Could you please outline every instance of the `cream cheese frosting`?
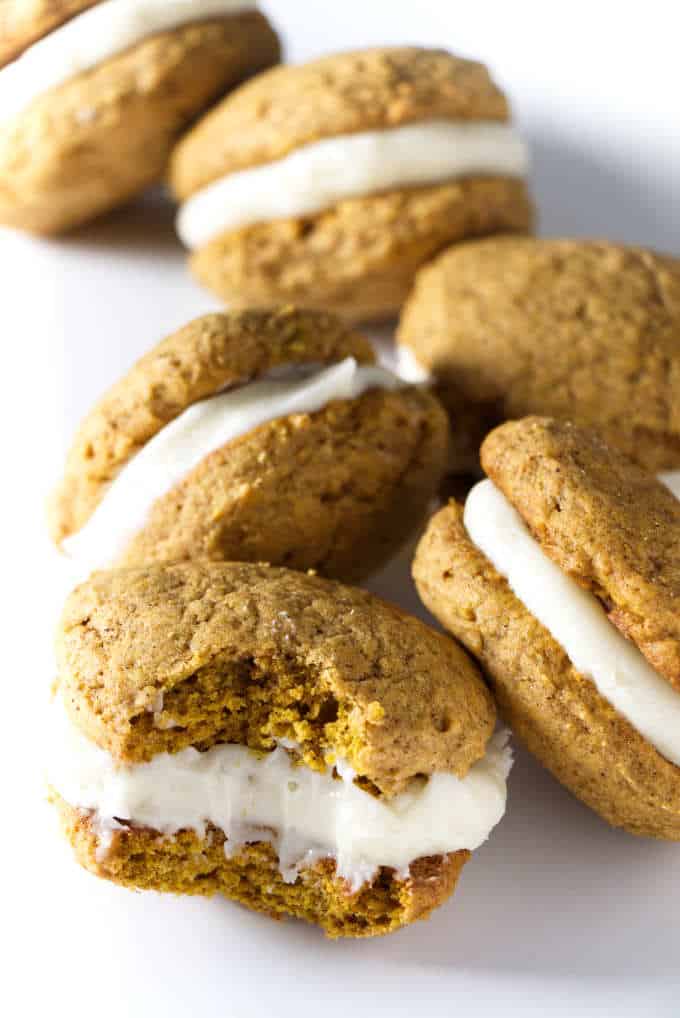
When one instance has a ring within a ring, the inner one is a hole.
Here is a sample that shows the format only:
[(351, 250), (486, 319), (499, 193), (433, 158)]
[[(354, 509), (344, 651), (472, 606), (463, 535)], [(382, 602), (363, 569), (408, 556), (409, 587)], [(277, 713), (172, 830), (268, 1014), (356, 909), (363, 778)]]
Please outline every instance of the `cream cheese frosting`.
[(357, 891), (381, 866), (392, 867), (405, 880), (411, 863), (420, 857), (476, 848), (485, 841), (506, 810), (506, 780), (513, 761), (505, 732), (498, 732), (488, 744), (485, 756), (474, 764), (464, 778), (441, 772), (413, 783), (413, 787), (389, 800), (376, 798), (353, 783), (354, 772), (342, 761), (335, 763), (336, 779), (329, 768), (324, 774), (296, 764), (281, 744), (270, 753), (258, 754), (241, 745), (221, 744), (201, 753), (191, 747), (174, 754), (159, 754), (147, 763), (117, 766), (112, 757), (85, 737), (72, 723), (57, 697), (50, 727), (49, 785), (72, 807), (93, 812), (99, 840), (99, 859), (105, 858), (114, 831), (125, 821), (149, 827), (170, 837), (182, 829), (194, 829), (202, 838), (209, 823), (226, 834), (225, 852), (232, 856), (246, 842), (269, 841), (275, 846), (283, 879), (294, 882), (300, 869), (322, 858), (335, 858), (338, 874)]
[(662, 473), (658, 475), (658, 479), (674, 494), (676, 498), (680, 499), (680, 470), (676, 470)]
[(530, 533), (520, 515), (492, 482), (487, 479), (476, 485), (468, 495), (463, 521), (471, 540), (493, 564), (525, 607), (550, 633), (566, 654), (577, 671), (591, 680), (604, 698), (630, 722), (633, 727), (673, 764), (680, 765), (680, 694), (656, 671), (632, 642), (626, 639), (610, 621), (597, 598), (582, 588), (550, 559)]
[(61, 550), (85, 571), (107, 567), (121, 555), (132, 537), (142, 529), (153, 502), (168, 492), (208, 455), (238, 437), (267, 422), (294, 414), (316, 413), (335, 400), (355, 399), (371, 389), (395, 390), (404, 384), (399, 378), (385, 369), (374, 365), (361, 365), (351, 357), (329, 367), (292, 366), (192, 405), (155, 435), (123, 468), (113, 481), (87, 523), (75, 534), (63, 541)]
[(394, 357), (395, 367), (395, 371), (403, 379), (411, 384), (427, 384), (433, 381), (432, 373), (420, 363), (415, 354), (410, 348), (400, 344), (396, 349)]
[(0, 70), (0, 123), (18, 114), (40, 96), (155, 34), (189, 23), (211, 18), (217, 18), (256, 7), (256, 3), (248, 0), (106, 0), (84, 11), (29, 47), (17, 60)]
[(429, 185), (476, 174), (524, 177), (528, 168), (528, 150), (511, 124), (485, 121), (462, 123), (433, 121), (324, 139), (300, 147), (282, 159), (230, 174), (208, 185), (187, 200), (178, 213), (177, 228), (181, 240), (190, 249), (201, 247), (223, 233), (256, 223), (316, 213), (349, 198), (402, 187)]

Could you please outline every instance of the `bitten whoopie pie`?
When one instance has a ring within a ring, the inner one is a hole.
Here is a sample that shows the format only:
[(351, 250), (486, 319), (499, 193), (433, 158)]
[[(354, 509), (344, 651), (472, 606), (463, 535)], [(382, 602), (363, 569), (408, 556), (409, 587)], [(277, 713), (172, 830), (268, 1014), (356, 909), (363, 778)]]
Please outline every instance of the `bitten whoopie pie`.
[(457, 424), (470, 430), (460, 467), (478, 465), (478, 449), (485, 432), (505, 420), (538, 413), (569, 420), (597, 429), (608, 443), (617, 447), (652, 471), (680, 468), (680, 260), (644, 249), (599, 241), (507, 237), (477, 241), (447, 251), (419, 274), (414, 291), (404, 310), (397, 338), (439, 382), (439, 393)]
[(150, 351), (100, 400), (81, 425), (67, 459), (64, 477), (50, 504), (52, 535), (70, 557), (88, 569), (198, 558), (268, 562), (342, 578), (363, 576), (387, 559), (419, 524), (439, 483), (447, 457), (448, 417), (434, 396), (375, 365), (369, 342), (327, 314), (286, 309), (276, 312), (238, 312), (210, 315), (194, 321)]
[(522, 741), (561, 782), (611, 824), (635, 833), (680, 841), (680, 502), (666, 487), (621, 452), (605, 445), (596, 433), (555, 419), (533, 417), (500, 426), (482, 445), (482, 463), (488, 477), (470, 492), (464, 508), (453, 501), (433, 518), (416, 554), (413, 573), (423, 602), (477, 659), (491, 683), (502, 714)]
[(120, 204), (161, 177), (177, 135), (214, 100), (248, 76), (279, 61), (279, 38), (250, 0), (5, 0), (0, 5), (0, 224), (43, 234), (65, 231)]
[(529, 229), (533, 218), (525, 180), (527, 159), (524, 145), (509, 122), (509, 105), (484, 66), (439, 50), (402, 47), (335, 54), (302, 66), (286, 66), (259, 76), (205, 116), (179, 144), (172, 158), (170, 180), (181, 207), (178, 223), (180, 237), (192, 252), (191, 266), (198, 279), (232, 306), (269, 307), (287, 303), (330, 309), (350, 319), (376, 319), (395, 313), (405, 299), (417, 268), (447, 245), (473, 236)]
[(204, 895), (219, 893), (276, 918), (291, 915), (319, 925), (332, 937), (384, 934), (427, 915), (451, 894), (462, 866), (503, 815), (511, 759), (503, 736), (494, 735), (495, 707), (474, 664), (451, 640), (365, 592), (299, 573), (247, 564), (191, 563), (100, 573), (75, 591), (67, 602), (58, 639), (59, 674), (50, 748), (50, 784), (67, 834), (82, 865), (99, 876), (133, 888)]

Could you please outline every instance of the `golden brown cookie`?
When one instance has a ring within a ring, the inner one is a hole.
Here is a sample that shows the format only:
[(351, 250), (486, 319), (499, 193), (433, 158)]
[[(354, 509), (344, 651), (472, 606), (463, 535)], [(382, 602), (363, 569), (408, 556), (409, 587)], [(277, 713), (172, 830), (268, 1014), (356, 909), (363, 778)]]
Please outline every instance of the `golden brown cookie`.
[[(473, 663), (453, 642), (408, 615), (362, 591), (286, 570), (250, 565), (204, 563), (99, 573), (75, 591), (67, 602), (58, 636), (58, 702), (61, 723), (72, 733), (53, 759), (49, 777), (64, 826), (81, 864), (100, 876), (131, 887), (194, 894), (220, 893), (279, 919), (289, 914), (321, 925), (330, 936), (366, 936), (388, 932), (426, 915), (450, 894), (470, 850), (457, 846), (408, 861), (406, 873), (362, 855), (364, 869), (356, 881), (351, 867), (360, 847), (345, 838), (342, 859), (329, 838), (305, 861), (305, 843), (291, 847), (284, 830), (252, 824), (250, 819), (280, 780), (292, 781), (291, 794), (317, 789), (313, 813), (322, 815), (328, 793), (347, 795), (343, 831), (355, 824), (355, 809), (376, 808), (374, 838), (379, 839), (384, 808), (397, 810), (400, 825), (410, 823), (399, 796), (419, 797), (433, 779), (455, 789), (473, 768), (493, 779), (489, 742), (496, 721), (494, 705)], [(168, 818), (155, 828), (148, 823), (169, 803), (174, 817), (185, 816), (182, 805), (206, 794), (205, 782), (215, 780), (214, 761), (231, 761), (222, 789), (233, 798), (225, 829), (206, 814), (202, 828)], [(97, 773), (105, 790), (111, 774), (125, 793), (118, 817), (105, 815), (104, 800), (91, 797)], [(234, 761), (247, 772), (256, 805), (242, 798), (232, 782)], [(169, 801), (164, 769), (175, 767), (193, 785), (178, 783)], [(136, 795), (136, 781), (145, 782), (143, 798)], [(392, 853), (400, 826), (391, 832)]]
[(590, 591), (603, 603), (612, 622), (639, 647), (655, 668), (680, 690), (680, 501), (652, 474), (631, 462), (629, 458), (604, 444), (597, 434), (564, 422), (538, 418), (508, 423), (489, 434), (482, 447), (482, 468), (518, 511), (547, 554), (582, 587)]
[[(519, 599), (508, 580), (470, 538), (461, 506), (453, 501), (433, 517), (417, 551), (413, 571), (421, 599), (446, 628), (477, 658), (490, 682), (503, 716), (530, 750), (568, 788), (612, 824), (637, 833), (680, 841), (680, 769), (634, 726), (632, 713), (626, 715), (601, 693), (595, 679), (578, 671), (557, 639)], [(547, 557), (602, 605), (604, 625), (616, 625), (655, 667), (663, 696), (677, 697), (678, 624), (680, 600), (680, 502), (663, 486), (620, 452), (605, 446), (595, 433), (552, 419), (531, 418), (502, 425), (482, 445), (482, 464)], [(636, 711), (637, 687), (631, 684), (631, 703)], [(611, 669), (624, 667), (612, 658)], [(627, 672), (621, 670), (621, 684), (625, 685)], [(575, 610), (565, 602), (564, 612)]]
[[(446, 414), (433, 396), (414, 385), (385, 390), (376, 385), (356, 398), (332, 400), (316, 412), (274, 417), (210, 451), (149, 505), (145, 520), (114, 555), (122, 565), (203, 557), (222, 560), (266, 561), (301, 569), (314, 568), (341, 579), (365, 575), (390, 556), (420, 521), (444, 471), (448, 442)], [(51, 501), (50, 524), (56, 542), (82, 532), (120, 473), (149, 442), (183, 414), (226, 389), (237, 389), (282, 370), (306, 369), (313, 374), (349, 358), (368, 365), (374, 358), (368, 342), (327, 314), (286, 309), (278, 312), (232, 312), (199, 318), (154, 348), (94, 407), (79, 429), (67, 460), (64, 478)]]
[[(0, 223), (33, 232), (49, 234), (65, 231), (118, 205), (162, 177), (172, 145), (184, 127), (215, 99), (250, 75), (277, 62), (280, 53), (278, 38), (264, 16), (249, 10), (185, 24), (152, 35), (38, 95), (4, 119), (0, 102)], [(16, 64), (0, 65), (0, 96), (3, 74), (13, 74), (21, 60), (38, 58), (42, 37), (66, 22), (65, 29), (82, 17), (95, 16), (97, 4), (69, 2), (15, 4), (4, 14), (8, 33), (2, 53), (6, 62), (23, 50)]]
[(182, 831), (172, 839), (159, 839), (156, 831), (130, 825), (116, 835), (104, 862), (98, 856), (98, 835), (88, 814), (71, 807), (58, 796), (54, 796), (62, 828), (81, 866), (100, 877), (134, 889), (207, 896), (219, 894), (279, 921), (288, 916), (321, 926), (328, 937), (366, 937), (387, 934), (418, 920), (427, 919), (431, 912), (451, 896), (469, 853), (462, 851), (413, 861), (408, 880), (400, 880), (387, 871), (350, 896), (341, 881), (335, 879), (334, 863), (322, 860), (302, 870), (294, 885), (281, 880), (275, 850), (266, 841), (244, 845), (234, 858), (226, 858), (224, 834), (210, 825), (204, 838), (191, 831)]
[(364, 591), (292, 571), (256, 565), (202, 562), (99, 572), (72, 593), (65, 608), (58, 638), (59, 688), (74, 721), (95, 742), (123, 762), (142, 762), (161, 752), (174, 753), (192, 745), (205, 750), (217, 742), (243, 743), (256, 750), (272, 750), (275, 739), (293, 739), (307, 765), (323, 768), (326, 755), (332, 750), (385, 795), (400, 793), (417, 774), (448, 770), (462, 777), (483, 753), (496, 718), (490, 698), (468, 657), (449, 640), (403, 612)]
[(200, 239), (189, 239), (181, 225), (193, 200), (219, 181), (239, 181), (248, 171), (283, 166), (287, 157), (305, 158), (320, 141), (354, 138), (375, 131), (387, 140), (394, 131), (412, 125), (503, 125), (510, 119), (508, 104), (483, 65), (437, 50), (401, 47), (334, 54), (305, 65), (276, 68), (244, 86), (203, 118), (175, 148), (169, 177), (177, 199), (185, 204), (180, 217), (180, 232), (193, 249), (191, 266), (198, 279), (232, 305), (271, 306), (287, 302), (330, 309), (350, 319), (384, 318), (402, 305), (418, 267), (448, 244), (473, 236), (530, 229), (533, 212), (522, 176), (499, 171), (453, 173), (449, 167), (435, 180), (377, 185), (361, 193), (345, 191), (335, 183), (315, 209), (260, 217), (254, 210), (238, 225), (202, 230)]
[[(656, 471), (680, 467), (680, 261), (648, 250), (601, 241), (500, 238), (477, 241), (448, 251), (420, 273), (414, 291), (403, 312), (398, 337), (440, 381), (441, 395), (454, 421), (462, 417), (470, 423), (472, 445), (478, 447), (486, 430), (505, 420), (539, 413), (567, 419), (598, 429), (608, 443), (618, 447), (646, 468)], [(460, 466), (471, 466), (469, 456)]]

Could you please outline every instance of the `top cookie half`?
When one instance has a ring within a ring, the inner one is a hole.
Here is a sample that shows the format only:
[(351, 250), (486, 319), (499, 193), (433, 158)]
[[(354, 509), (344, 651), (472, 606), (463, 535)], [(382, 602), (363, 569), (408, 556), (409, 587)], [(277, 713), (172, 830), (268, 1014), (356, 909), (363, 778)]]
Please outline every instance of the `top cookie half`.
[(487, 429), (505, 420), (532, 414), (554, 416), (597, 429), (607, 441), (653, 471), (680, 467), (680, 260), (648, 250), (602, 241), (517, 238), (486, 239), (449, 250), (420, 273), (413, 293), (404, 310), (398, 337), (440, 381), (442, 396), (453, 418), (478, 419), (477, 447)]
[(178, 197), (182, 200), (220, 176), (281, 158), (301, 146), (323, 139), (375, 129), (381, 130), (434, 119), (458, 121), (508, 121), (509, 104), (483, 64), (458, 58), (446, 51), (400, 47), (334, 54), (300, 66), (283, 66), (262, 74), (204, 117), (175, 150), (171, 168), (171, 182)]
[(50, 519), (53, 536), (57, 542), (78, 530), (89, 518), (118, 473), (145, 444), (190, 406), (229, 388), (247, 383), (283, 366), (334, 362), (352, 356), (363, 362), (372, 362), (374, 356), (367, 341), (329, 316), (300, 314), (290, 309), (270, 315), (253, 312), (208, 315), (192, 321), (151, 349), (89, 412), (78, 429), (67, 458), (64, 477), (51, 502)]
[(463, 777), (484, 751), (495, 724), (495, 707), (474, 665), (460, 648), (416, 619), (358, 589), (290, 571), (245, 564), (195, 563), (99, 573), (72, 593), (67, 602), (58, 636), (59, 690), (73, 721), (87, 736), (122, 762), (137, 762), (190, 746), (204, 749), (221, 742), (239, 742), (261, 751), (272, 749), (277, 739), (294, 740), (308, 765), (324, 768), (327, 753), (337, 754), (388, 796), (404, 788), (413, 777), (444, 769)]
[(660, 482), (624, 455), (604, 444), (595, 433), (560, 421), (542, 418), (530, 418), (508, 423), (492, 432), (483, 443), (481, 455), (484, 470), (515, 508), (545, 552), (560, 568), (599, 599), (611, 620), (638, 647), (659, 673), (680, 689), (680, 501)]

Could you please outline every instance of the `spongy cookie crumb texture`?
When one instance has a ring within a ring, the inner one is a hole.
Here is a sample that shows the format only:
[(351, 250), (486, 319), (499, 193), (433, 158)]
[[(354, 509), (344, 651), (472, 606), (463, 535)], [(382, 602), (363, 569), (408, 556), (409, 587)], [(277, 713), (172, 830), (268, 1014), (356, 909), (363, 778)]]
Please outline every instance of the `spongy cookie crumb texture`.
[(82, 866), (97, 875), (132, 888), (208, 896), (219, 893), (278, 920), (291, 916), (321, 926), (329, 937), (365, 937), (385, 934), (426, 916), (453, 892), (460, 872), (471, 853), (463, 851), (415, 860), (407, 880), (399, 880), (393, 870), (383, 868), (374, 880), (353, 894), (335, 874), (335, 863), (328, 858), (302, 870), (293, 885), (282, 880), (273, 846), (261, 841), (245, 846), (234, 856), (226, 856), (224, 833), (211, 826), (203, 839), (193, 831), (181, 831), (173, 838), (159, 838), (157, 832), (129, 826), (115, 832), (105, 859), (99, 857), (96, 824), (90, 815), (74, 809), (54, 795), (64, 830)]
[(370, 787), (389, 797), (401, 791), (414, 776), (441, 770), (464, 776), (473, 762), (483, 756), (496, 719), (493, 704), (474, 665), (456, 645), (411, 617), (364, 592), (307, 575), (253, 565), (205, 564), (101, 572), (76, 590), (67, 601), (58, 642), (60, 692), (73, 719), (86, 735), (122, 761), (141, 761), (163, 751), (174, 752), (191, 745), (204, 749), (218, 742), (236, 742), (261, 750), (272, 749), (277, 738), (295, 741), (306, 765), (324, 769), (329, 755), (344, 759)]

